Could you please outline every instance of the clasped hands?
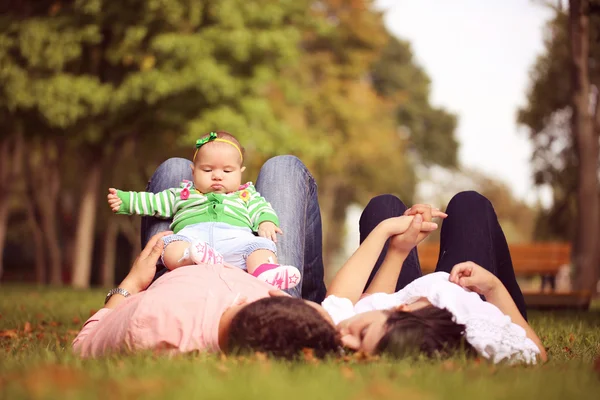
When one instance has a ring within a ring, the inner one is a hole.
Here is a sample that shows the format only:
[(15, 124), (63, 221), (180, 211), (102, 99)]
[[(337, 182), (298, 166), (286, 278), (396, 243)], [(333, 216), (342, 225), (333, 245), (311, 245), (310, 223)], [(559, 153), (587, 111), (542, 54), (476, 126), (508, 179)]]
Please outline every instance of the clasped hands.
[(405, 211), (402, 216), (385, 219), (382, 223), (388, 237), (390, 237), (390, 250), (407, 253), (426, 238), (432, 232), (438, 228), (438, 224), (432, 221), (433, 218), (439, 218), (443, 219), (447, 217), (447, 214), (430, 205), (422, 204), (416, 204)]
[[(403, 216), (392, 218), (385, 220), (387, 231), (390, 238), (390, 249), (401, 252), (407, 253), (438, 228), (438, 225), (431, 220), (437, 218), (445, 219), (448, 215), (438, 209), (426, 204), (418, 204), (411, 207), (404, 212)], [(485, 296), (489, 296), (493, 292), (501, 285), (497, 277), (479, 265), (471, 261), (467, 261), (455, 265), (452, 269), (450, 273), (449, 281), (469, 290)]]

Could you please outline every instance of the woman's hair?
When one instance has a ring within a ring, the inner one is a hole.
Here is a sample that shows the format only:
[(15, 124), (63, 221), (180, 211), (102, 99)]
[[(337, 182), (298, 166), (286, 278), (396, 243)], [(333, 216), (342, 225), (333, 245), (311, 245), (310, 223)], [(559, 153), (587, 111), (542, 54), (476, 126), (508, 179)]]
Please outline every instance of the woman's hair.
[(459, 324), (453, 321), (453, 315), (447, 310), (433, 306), (429, 306), (412, 312), (392, 311), (386, 322), (386, 332), (376, 346), (376, 353), (386, 354), (396, 358), (400, 358), (422, 354), (428, 357), (447, 357), (462, 349), (466, 351), (468, 355), (477, 354), (464, 337), (465, 325)]
[(243, 308), (234, 316), (229, 329), (228, 344), (229, 352), (235, 354), (251, 352), (262, 352), (278, 358), (282, 358), (290, 360), (299, 358), (305, 349), (309, 349), (315, 357), (323, 358), (330, 354), (338, 353), (341, 346), (341, 340), (334, 326), (329, 322), (314, 308), (307, 304), (303, 300), (289, 297), (273, 297), (262, 299), (249, 304)]
[[(232, 142), (236, 144), (238, 147), (241, 153), (242, 159), (245, 159), (246, 153), (245, 155), (245, 150), (238, 139), (232, 134), (226, 131), (215, 131), (216, 135), (217, 133), (217, 138), (227, 140)], [(208, 137), (211, 133), (207, 133), (200, 138), (201, 139)]]

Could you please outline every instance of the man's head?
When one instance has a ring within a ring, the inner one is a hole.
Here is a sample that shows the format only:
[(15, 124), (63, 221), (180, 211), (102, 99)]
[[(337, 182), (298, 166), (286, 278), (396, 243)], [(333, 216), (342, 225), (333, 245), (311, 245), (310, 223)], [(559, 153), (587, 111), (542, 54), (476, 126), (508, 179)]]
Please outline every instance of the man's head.
[(228, 344), (231, 353), (236, 354), (247, 352), (262, 352), (279, 358), (292, 359), (299, 357), (304, 349), (310, 349), (315, 357), (322, 358), (328, 355), (338, 353), (341, 346), (339, 335), (331, 322), (326, 319), (316, 308), (299, 299), (288, 297), (278, 296), (263, 299), (253, 302), (242, 308), (233, 318), (229, 329)]

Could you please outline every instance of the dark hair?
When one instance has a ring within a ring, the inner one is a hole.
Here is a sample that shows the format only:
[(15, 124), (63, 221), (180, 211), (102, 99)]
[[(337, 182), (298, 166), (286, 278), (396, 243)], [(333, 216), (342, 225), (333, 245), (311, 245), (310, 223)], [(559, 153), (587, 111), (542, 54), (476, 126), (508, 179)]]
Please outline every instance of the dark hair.
[(464, 337), (465, 325), (454, 322), (452, 314), (447, 310), (433, 306), (429, 306), (412, 312), (392, 311), (386, 322), (387, 330), (376, 346), (376, 353), (386, 354), (398, 358), (422, 354), (428, 357), (447, 357), (462, 349), (470, 355), (477, 354)]
[[(232, 134), (226, 131), (215, 131), (216, 135), (217, 133), (217, 138), (228, 140), (234, 143), (238, 146), (240, 151), (242, 155), (242, 159), (246, 158), (245, 157), (245, 150), (238, 139)], [(200, 139), (208, 137), (211, 133), (206, 133), (208, 134), (203, 135)]]
[(300, 299), (288, 297), (272, 297), (262, 299), (252, 303), (243, 308), (236, 314), (231, 322), (228, 339), (228, 346), (230, 353), (237, 354), (249, 352), (261, 352), (279, 358), (291, 360), (299, 357), (305, 349), (309, 349), (315, 357), (323, 358), (329, 354), (337, 353), (341, 347), (341, 340), (334, 326), (329, 322), (315, 309)]

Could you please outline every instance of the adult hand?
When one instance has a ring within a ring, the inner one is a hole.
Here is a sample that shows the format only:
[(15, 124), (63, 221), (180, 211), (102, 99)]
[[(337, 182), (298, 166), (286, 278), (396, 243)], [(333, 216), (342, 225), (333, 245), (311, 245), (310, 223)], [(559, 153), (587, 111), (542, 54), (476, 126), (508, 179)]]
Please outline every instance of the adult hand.
[(407, 216), (419, 214), (423, 215), (424, 221), (430, 221), (434, 218), (440, 218), (444, 219), (449, 215), (432, 206), (428, 204), (416, 204), (406, 210), (403, 215)]
[(117, 190), (114, 188), (109, 188), (109, 193), (107, 196), (107, 200), (109, 205), (111, 209), (114, 213), (118, 212), (120, 207), (122, 203), (121, 199), (119, 198), (117, 194)]
[(283, 231), (272, 222), (268, 221), (265, 221), (259, 224), (258, 232), (257, 232), (259, 236), (272, 240), (275, 243), (277, 243), (277, 234), (283, 234)]
[(485, 296), (494, 291), (500, 282), (498, 278), (486, 269), (471, 261), (467, 261), (455, 265), (452, 269), (450, 274), (449, 281), (459, 285), (464, 288), (468, 289)]
[[(443, 219), (447, 217), (447, 214), (440, 211), (439, 209), (435, 208), (428, 204), (416, 204), (411, 207), (404, 212), (405, 216), (415, 215), (419, 215), (419, 214), (423, 216), (423, 220), (427, 222), (432, 221), (433, 218), (439, 218)], [(429, 236), (432, 231), (426, 231), (421, 233), (418, 239), (417, 243), (419, 243)]]
[[(389, 237), (405, 233), (410, 226), (415, 216), (400, 216), (386, 219), (382, 222), (384, 225), (386, 234)], [(421, 220), (421, 224), (420, 229), (423, 232), (427, 232), (427, 234), (437, 229), (438, 225), (435, 223)]]
[(416, 214), (412, 219), (408, 228), (405, 232), (391, 237), (390, 242), (390, 249), (392, 249), (406, 254), (412, 250), (420, 241), (419, 238), (424, 236), (421, 232), (422, 226), (424, 223), (422, 214)]
[(130, 271), (120, 286), (126, 289), (132, 294), (145, 290), (151, 283), (156, 271), (156, 264), (162, 253), (164, 244), (162, 238), (167, 235), (174, 233), (170, 231), (166, 231), (155, 234), (149, 241), (138, 257), (136, 258)]

